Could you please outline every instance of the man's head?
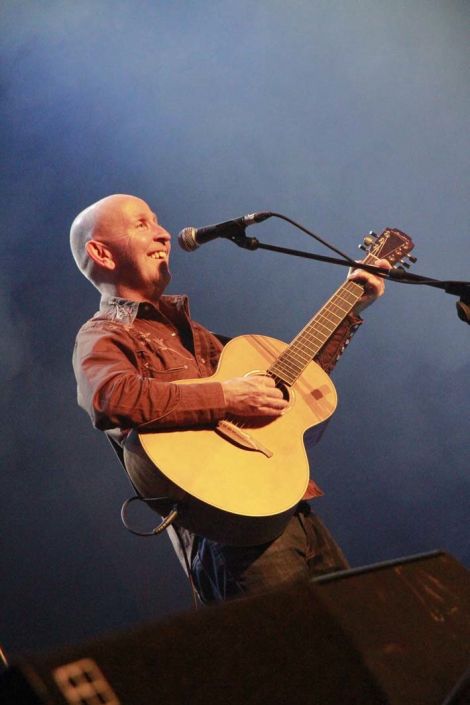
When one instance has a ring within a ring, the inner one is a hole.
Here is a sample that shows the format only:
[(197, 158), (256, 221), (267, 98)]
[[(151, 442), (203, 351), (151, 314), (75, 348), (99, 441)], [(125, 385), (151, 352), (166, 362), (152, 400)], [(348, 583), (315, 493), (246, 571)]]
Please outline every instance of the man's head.
[(117, 194), (106, 197), (88, 207), (75, 218), (70, 231), (70, 242), (73, 255), (79, 269), (101, 292), (135, 300), (157, 300), (163, 292), (171, 277), (168, 266), (170, 247), (170, 235), (158, 222), (156, 216), (142, 199), (129, 195)]

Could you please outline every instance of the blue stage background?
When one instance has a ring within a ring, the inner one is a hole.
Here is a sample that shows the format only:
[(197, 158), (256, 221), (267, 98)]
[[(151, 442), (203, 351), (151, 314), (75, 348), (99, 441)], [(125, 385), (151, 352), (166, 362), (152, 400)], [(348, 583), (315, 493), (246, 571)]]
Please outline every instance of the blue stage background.
[[(129, 535), (120, 525), (119, 506), (128, 493), (127, 481), (104, 440), (77, 406), (70, 359), (76, 329), (98, 308), (98, 293), (78, 274), (69, 252), (68, 229), (76, 212), (109, 193), (131, 193), (146, 199), (173, 234), (186, 225), (204, 225), (258, 210), (276, 210), (304, 223), (355, 257), (362, 234), (388, 226), (402, 228), (415, 239), (418, 262), (413, 271), (439, 278), (470, 279), (468, 145), (469, 5), (462, 0), (330, 1), (282, 0), (174, 2), (132, 1), (31, 2), (18, 0), (4, 3), (1, 22), (2, 162), (0, 305), (2, 377), (0, 641), (9, 654), (62, 645), (190, 608), (190, 592), (166, 537), (143, 540)], [(470, 329), (456, 317), (455, 299), (437, 290), (389, 284), (387, 295), (365, 314), (366, 321), (334, 372), (340, 399), (339, 409), (314, 457), (315, 477), (327, 494), (315, 504), (355, 566), (440, 548), (469, 565), (468, 510), (470, 495), (468, 438), (469, 360)], [(273, 254), (245, 252), (222, 240), (189, 255), (174, 247), (171, 290), (190, 294), (193, 316), (224, 335), (258, 332), (289, 340), (342, 281), (343, 270)], [(267, 242), (320, 251), (320, 247), (287, 225), (272, 220), (256, 227), (256, 236)]]

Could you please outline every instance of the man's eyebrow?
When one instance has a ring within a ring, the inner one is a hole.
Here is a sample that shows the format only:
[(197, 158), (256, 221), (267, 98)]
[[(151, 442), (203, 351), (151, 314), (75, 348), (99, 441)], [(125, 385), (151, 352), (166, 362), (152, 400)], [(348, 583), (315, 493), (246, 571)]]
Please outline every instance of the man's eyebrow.
[[(149, 213), (147, 212), (142, 212), (136, 216), (136, 220), (148, 219), (149, 217)], [(150, 214), (154, 220), (158, 222), (158, 220), (157, 215), (153, 212), (151, 210)]]

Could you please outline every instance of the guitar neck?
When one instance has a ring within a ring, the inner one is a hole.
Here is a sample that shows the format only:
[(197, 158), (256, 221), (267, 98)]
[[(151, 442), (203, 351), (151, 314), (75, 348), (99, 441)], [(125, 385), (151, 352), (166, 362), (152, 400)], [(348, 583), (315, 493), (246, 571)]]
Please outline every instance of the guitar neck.
[[(283, 382), (289, 386), (293, 385), (303, 372), (307, 366), (318, 353), (331, 336), (342, 323), (363, 295), (364, 291), (363, 286), (355, 282), (346, 280), (299, 333), (268, 370), (269, 374)], [(368, 264), (372, 264), (378, 259), (371, 254), (363, 261)]]

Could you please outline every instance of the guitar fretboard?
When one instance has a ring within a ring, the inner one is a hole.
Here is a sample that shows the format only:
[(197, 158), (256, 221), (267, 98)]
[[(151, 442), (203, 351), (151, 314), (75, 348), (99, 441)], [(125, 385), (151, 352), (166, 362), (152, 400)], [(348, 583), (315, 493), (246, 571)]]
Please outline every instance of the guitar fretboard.
[[(303, 372), (307, 366), (318, 353), (327, 341), (352, 310), (361, 297), (364, 291), (363, 286), (352, 281), (346, 281), (333, 295), (319, 311), (299, 333), (268, 370), (269, 374), (289, 386), (293, 385)], [(370, 255), (363, 261), (368, 264), (373, 264), (377, 258)]]

